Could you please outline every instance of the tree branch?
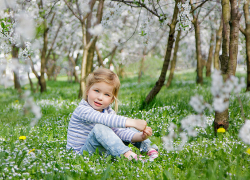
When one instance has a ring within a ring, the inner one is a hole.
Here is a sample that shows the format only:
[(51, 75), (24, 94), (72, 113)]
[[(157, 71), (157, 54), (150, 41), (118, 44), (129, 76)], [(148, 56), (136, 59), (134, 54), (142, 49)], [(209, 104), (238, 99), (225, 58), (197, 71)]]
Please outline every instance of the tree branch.
[(101, 54), (97, 46), (95, 46), (96, 51), (98, 56), (98, 60), (99, 64), (103, 67), (105, 67), (103, 63), (103, 58), (102, 60)]
[(199, 24), (203, 23), (201, 22), (204, 21), (204, 20), (212, 11), (216, 6), (215, 4), (207, 13), (199, 23)]
[(136, 27), (132, 35), (125, 41), (120, 44), (123, 44), (127, 42), (132, 38), (136, 31), (138, 26), (141, 12), (141, 8), (139, 14)]
[[(112, 54), (113, 54), (114, 50), (115, 52), (118, 46), (116, 44), (115, 46), (110, 53), (103, 58), (104, 60)], [(120, 40), (119, 39), (119, 41), (120, 41)]]
[[(203, 0), (202, 3), (197, 6), (195, 8), (192, 6), (192, 11), (190, 13), (193, 13), (197, 8), (201, 7), (203, 4), (205, 4), (207, 1), (209, 1), (209, 0), (204, 0), (204, 1)], [(190, 1), (190, 2), (192, 2)], [(192, 4), (191, 5), (192, 5)]]
[(242, 34), (245, 35), (246, 35), (246, 33), (245, 29), (241, 26), (239, 28)]
[[(159, 18), (160, 20), (165, 20), (167, 18), (164, 18), (162, 19), (162, 15), (161, 17), (157, 12), (157, 11), (155, 12), (144, 4), (144, 3), (139, 2), (141, 1), (133, 1), (119, 0), (112, 0), (110, 1), (121, 2), (129, 6), (134, 7), (138, 7), (145, 8), (145, 9), (153, 14)], [(136, 5), (133, 5), (134, 4)]]
[(57, 0), (53, 5), (47, 15), (43, 16), (46, 18), (47, 20), (47, 18), (50, 14), (52, 11), (52, 10), (56, 4), (56, 3), (60, 1), (61, 0)]
[(82, 21), (81, 17), (77, 15), (68, 3), (67, 0), (64, 0), (65, 4), (67, 5), (70, 10), (81, 23)]
[(45, 59), (47, 60), (51, 53), (55, 42), (58, 35), (59, 31), (63, 24), (62, 21), (61, 21), (57, 30), (54, 38), (48, 53)]

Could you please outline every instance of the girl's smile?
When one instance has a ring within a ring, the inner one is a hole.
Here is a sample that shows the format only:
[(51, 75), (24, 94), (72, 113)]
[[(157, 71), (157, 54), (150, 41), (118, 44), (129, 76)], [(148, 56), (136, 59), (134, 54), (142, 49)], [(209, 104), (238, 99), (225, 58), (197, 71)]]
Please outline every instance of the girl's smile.
[(101, 106), (102, 104), (94, 101), (95, 105), (97, 106)]

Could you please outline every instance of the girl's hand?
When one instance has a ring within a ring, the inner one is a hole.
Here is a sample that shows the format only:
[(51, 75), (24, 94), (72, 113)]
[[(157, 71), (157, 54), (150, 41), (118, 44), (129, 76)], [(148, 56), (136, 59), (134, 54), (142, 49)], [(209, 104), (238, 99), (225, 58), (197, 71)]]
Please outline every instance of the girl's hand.
[(143, 141), (147, 139), (151, 136), (152, 136), (152, 128), (150, 127), (146, 127), (146, 128), (143, 132), (141, 136)]
[(147, 139), (151, 136), (152, 136), (152, 131), (151, 127), (146, 127), (145, 130), (144, 130), (141, 132), (135, 133), (133, 137), (132, 138), (132, 142), (141, 142)]

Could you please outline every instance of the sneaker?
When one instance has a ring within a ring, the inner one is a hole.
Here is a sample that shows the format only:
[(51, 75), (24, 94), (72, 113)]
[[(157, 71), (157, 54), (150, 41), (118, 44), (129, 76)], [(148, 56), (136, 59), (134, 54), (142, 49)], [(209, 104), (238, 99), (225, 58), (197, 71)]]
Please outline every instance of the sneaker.
[(147, 154), (149, 157), (149, 161), (154, 161), (154, 159), (158, 157), (159, 154), (158, 151), (154, 150), (156, 149), (153, 149), (149, 150)]

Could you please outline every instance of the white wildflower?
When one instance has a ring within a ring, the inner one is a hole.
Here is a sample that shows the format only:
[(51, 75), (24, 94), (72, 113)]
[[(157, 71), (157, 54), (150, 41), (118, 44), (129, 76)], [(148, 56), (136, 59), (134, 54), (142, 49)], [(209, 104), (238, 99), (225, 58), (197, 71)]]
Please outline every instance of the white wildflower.
[(180, 134), (181, 142), (177, 148), (175, 149), (178, 150), (182, 150), (184, 145), (185, 145), (186, 141), (187, 143), (188, 138), (187, 134), (185, 132), (181, 132)]
[(235, 86), (234, 93), (239, 94), (240, 93), (242, 89), (246, 87), (245, 79), (243, 76), (240, 80), (240, 83)]
[(167, 136), (166, 136), (162, 137), (162, 139), (164, 148), (168, 151), (173, 151), (174, 149), (173, 143), (173, 139)]
[(174, 138), (178, 137), (177, 136), (175, 132), (175, 130), (177, 127), (174, 123), (170, 123), (170, 126), (168, 128), (169, 133), (168, 136), (173, 139)]

